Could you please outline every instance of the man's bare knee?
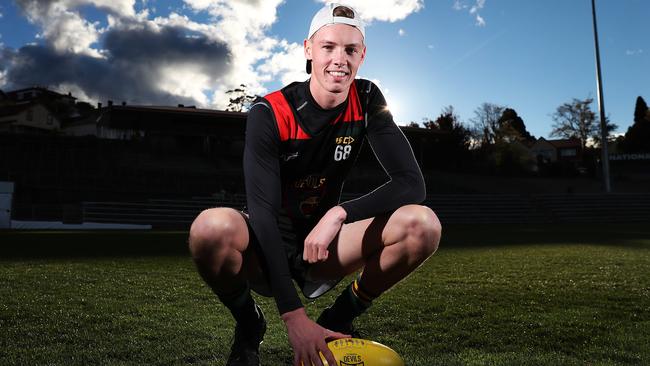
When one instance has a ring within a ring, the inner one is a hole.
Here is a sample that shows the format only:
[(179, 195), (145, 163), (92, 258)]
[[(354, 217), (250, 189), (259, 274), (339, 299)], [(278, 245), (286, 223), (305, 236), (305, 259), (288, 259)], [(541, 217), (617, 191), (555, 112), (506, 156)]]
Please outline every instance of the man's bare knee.
[(243, 250), (247, 244), (243, 240), (247, 240), (247, 228), (243, 219), (239, 213), (233, 209), (229, 208), (213, 208), (202, 211), (197, 217), (190, 228), (189, 239), (189, 248), (195, 261), (207, 255), (212, 255), (216, 251), (234, 249)]
[(409, 252), (409, 256), (414, 256), (423, 260), (434, 254), (439, 245), (442, 229), (440, 222), (436, 214), (429, 207), (418, 205), (409, 205), (401, 208), (397, 211), (401, 216), (403, 234), (407, 243), (406, 247)]

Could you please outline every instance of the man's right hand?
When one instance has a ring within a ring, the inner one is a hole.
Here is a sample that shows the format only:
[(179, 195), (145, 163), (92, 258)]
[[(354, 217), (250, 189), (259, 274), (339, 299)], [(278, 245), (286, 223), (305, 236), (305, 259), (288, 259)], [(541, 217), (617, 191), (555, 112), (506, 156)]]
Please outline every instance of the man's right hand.
[(304, 308), (299, 308), (281, 315), (287, 329), (288, 337), (294, 353), (294, 366), (324, 366), (318, 352), (323, 354), (329, 365), (338, 365), (333, 355), (327, 346), (327, 341), (343, 338), (349, 338), (350, 335), (334, 332), (322, 327), (310, 319), (306, 314)]

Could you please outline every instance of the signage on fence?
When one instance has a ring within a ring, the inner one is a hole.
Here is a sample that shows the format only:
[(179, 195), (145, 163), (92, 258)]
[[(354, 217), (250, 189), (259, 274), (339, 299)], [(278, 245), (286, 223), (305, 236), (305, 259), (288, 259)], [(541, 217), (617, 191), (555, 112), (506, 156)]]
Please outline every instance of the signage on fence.
[(610, 154), (609, 156), (609, 160), (612, 161), (618, 161), (639, 160), (650, 160), (650, 153), (637, 153), (635, 154)]

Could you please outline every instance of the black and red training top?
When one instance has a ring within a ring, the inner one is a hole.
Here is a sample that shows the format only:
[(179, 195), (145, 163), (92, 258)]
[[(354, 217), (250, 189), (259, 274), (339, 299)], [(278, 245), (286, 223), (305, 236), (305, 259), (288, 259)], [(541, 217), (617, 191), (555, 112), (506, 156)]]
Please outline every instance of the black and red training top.
[[(348, 223), (390, 212), (404, 205), (423, 202), (425, 195), (424, 180), (407, 139), (395, 124), (380, 90), (369, 80), (357, 79), (351, 85), (347, 100), (333, 109), (322, 109), (314, 100), (309, 90), (309, 81), (293, 83), (280, 90), (267, 95), (251, 107), (247, 121), (244, 155), (244, 169), (248, 210), (251, 226), (260, 243), (268, 270), (271, 287), (280, 314), (303, 307), (292, 281), (277, 220), (281, 214), (289, 217), (294, 227), (311, 228), (332, 207), (338, 204), (346, 210)], [(345, 202), (339, 202), (344, 182), (366, 139), (389, 178), (387, 182), (361, 197)]]

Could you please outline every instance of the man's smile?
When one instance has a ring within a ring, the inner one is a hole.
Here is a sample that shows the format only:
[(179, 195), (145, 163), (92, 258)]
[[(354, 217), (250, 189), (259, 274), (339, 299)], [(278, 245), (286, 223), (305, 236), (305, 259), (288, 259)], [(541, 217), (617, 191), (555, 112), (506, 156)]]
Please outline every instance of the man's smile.
[(326, 71), (328, 74), (336, 78), (342, 78), (348, 75), (349, 75), (349, 73), (344, 71), (340, 71), (339, 70), (335, 71)]

